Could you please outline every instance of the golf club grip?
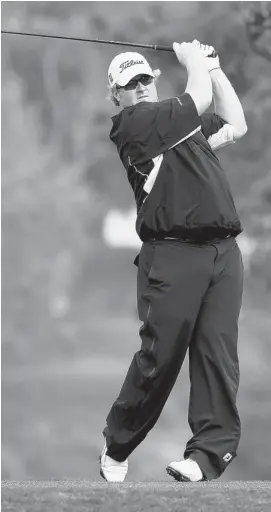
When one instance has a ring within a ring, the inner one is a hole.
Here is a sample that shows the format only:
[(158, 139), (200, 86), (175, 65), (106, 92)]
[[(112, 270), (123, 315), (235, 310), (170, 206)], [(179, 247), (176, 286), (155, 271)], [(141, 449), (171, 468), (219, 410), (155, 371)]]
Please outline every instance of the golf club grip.
[[(174, 51), (173, 48), (174, 47), (159, 45), (154, 45), (154, 49), (156, 50), (165, 51)], [(215, 49), (211, 55), (211, 57), (215, 58), (216, 56), (217, 58), (217, 51), (216, 53)]]
[(155, 45), (154, 45), (154, 49), (156, 50), (165, 51), (174, 51), (172, 46)]

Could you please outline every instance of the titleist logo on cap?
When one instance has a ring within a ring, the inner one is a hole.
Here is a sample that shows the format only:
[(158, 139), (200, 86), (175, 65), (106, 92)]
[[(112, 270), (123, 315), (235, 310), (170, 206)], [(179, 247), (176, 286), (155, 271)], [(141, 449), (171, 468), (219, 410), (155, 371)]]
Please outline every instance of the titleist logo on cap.
[(121, 73), (127, 68), (137, 64), (144, 64), (144, 61), (142, 60), (128, 60), (126, 61), (121, 64), (120, 65), (121, 70), (120, 73)]

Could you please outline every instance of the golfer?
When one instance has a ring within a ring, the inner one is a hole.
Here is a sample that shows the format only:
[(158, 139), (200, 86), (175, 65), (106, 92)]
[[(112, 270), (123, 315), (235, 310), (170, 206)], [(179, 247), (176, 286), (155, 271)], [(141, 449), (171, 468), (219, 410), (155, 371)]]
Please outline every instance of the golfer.
[[(159, 101), (156, 86), (158, 71), (154, 71), (143, 56), (135, 52), (121, 53), (114, 58), (109, 67), (108, 75), (111, 100), (121, 110), (114, 117), (110, 137), (117, 149), (135, 196), (137, 211), (136, 230), (143, 243), (135, 263), (138, 267), (138, 312), (142, 325), (140, 329), (141, 347), (134, 355), (119, 395), (108, 414), (103, 432), (105, 443), (100, 459), (100, 475), (110, 482), (124, 482), (128, 469), (128, 457), (143, 440), (156, 423), (174, 385), (188, 349), (189, 355), (190, 392), (188, 419), (193, 436), (187, 442), (182, 459), (171, 462), (165, 470), (177, 480), (194, 482), (219, 478), (236, 455), (240, 436), (240, 421), (236, 404), (239, 376), (237, 344), (238, 332), (238, 319), (241, 306), (243, 283), (243, 264), (236, 237), (243, 231), (226, 176), (216, 154), (216, 150), (241, 138), (247, 130), (242, 107), (232, 86), (220, 67), (219, 59), (212, 47), (201, 44), (196, 40), (191, 43), (173, 44), (173, 49), (180, 64), (186, 68), (188, 76), (185, 92), (173, 98)], [(213, 100), (215, 113), (205, 113)]]

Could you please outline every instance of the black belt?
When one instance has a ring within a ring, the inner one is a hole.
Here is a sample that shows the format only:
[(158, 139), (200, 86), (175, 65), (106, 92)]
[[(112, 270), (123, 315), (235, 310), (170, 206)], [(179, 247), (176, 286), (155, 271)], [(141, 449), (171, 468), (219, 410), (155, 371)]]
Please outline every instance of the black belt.
[(228, 239), (235, 236), (234, 235), (229, 233), (228, 235), (213, 238), (208, 240), (199, 238), (176, 237), (159, 236), (159, 235), (149, 239), (146, 241), (161, 241), (168, 240), (184, 242), (192, 243), (197, 244), (202, 244), (209, 243), (226, 239)]

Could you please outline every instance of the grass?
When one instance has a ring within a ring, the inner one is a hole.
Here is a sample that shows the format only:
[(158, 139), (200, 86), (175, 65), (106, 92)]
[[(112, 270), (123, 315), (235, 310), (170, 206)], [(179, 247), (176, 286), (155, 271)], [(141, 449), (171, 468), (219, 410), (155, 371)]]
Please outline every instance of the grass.
[(77, 481), (67, 480), (69, 481), (28, 481), (24, 482), (8, 481), (2, 481), (2, 512), (108, 512), (205, 512), (270, 512), (271, 500), (271, 482), (265, 481), (249, 481), (221, 482), (217, 481), (198, 483), (134, 482), (126, 482), (122, 484), (109, 484), (105, 482)]

